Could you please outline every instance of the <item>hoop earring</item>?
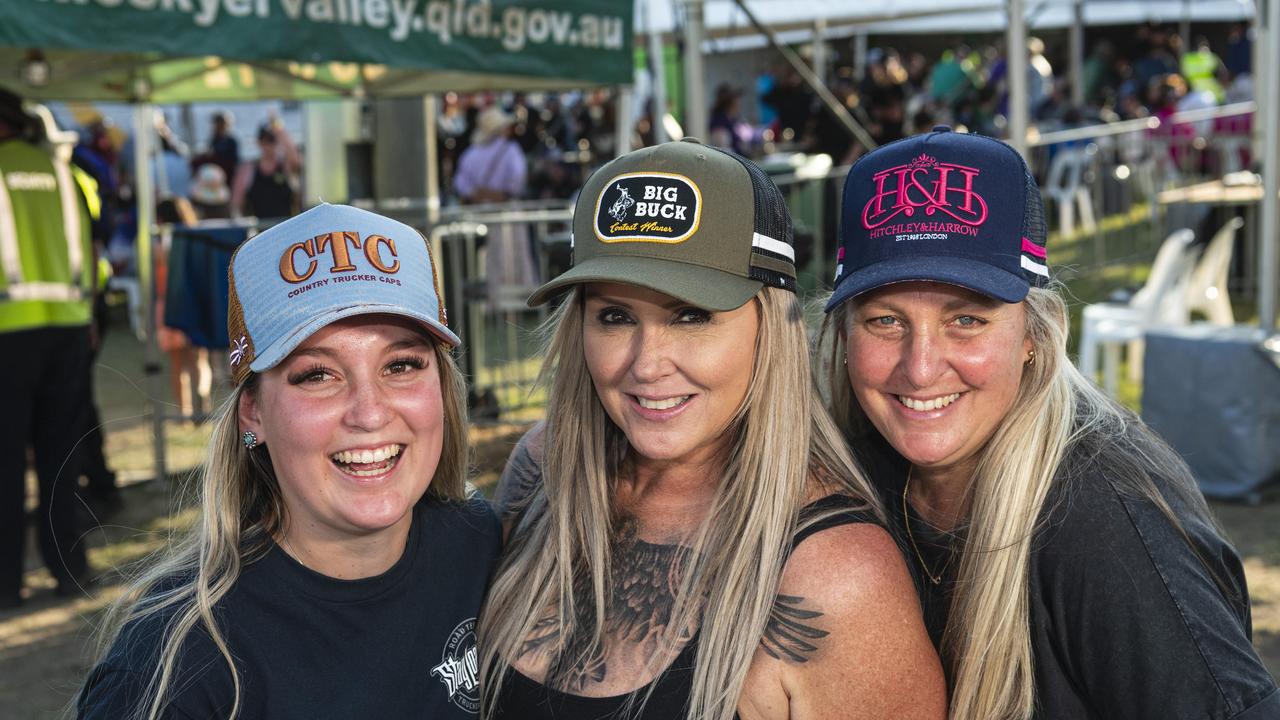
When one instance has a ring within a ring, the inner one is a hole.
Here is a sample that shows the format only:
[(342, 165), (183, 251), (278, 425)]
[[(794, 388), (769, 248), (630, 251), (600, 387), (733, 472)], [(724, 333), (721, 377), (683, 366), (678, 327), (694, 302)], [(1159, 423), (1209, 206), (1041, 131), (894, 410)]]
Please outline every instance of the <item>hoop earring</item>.
[(1029, 351), (1028, 358), (1026, 362), (1026, 366), (1030, 367), (1034, 366), (1035, 362), (1035, 353), (1034, 349)]
[(245, 431), (241, 438), (244, 445), (247, 450), (253, 450), (260, 444), (257, 435), (252, 431)]

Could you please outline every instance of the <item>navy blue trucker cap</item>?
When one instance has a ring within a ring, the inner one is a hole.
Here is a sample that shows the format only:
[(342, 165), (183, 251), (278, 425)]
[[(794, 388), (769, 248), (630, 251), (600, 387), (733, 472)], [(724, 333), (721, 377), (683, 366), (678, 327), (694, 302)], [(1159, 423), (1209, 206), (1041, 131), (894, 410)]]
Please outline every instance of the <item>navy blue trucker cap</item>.
[(833, 295), (825, 308), (827, 312), (859, 294), (893, 283), (922, 280), (954, 284), (1011, 304), (1023, 300), (1032, 286), (1043, 287), (1050, 280), (1045, 245), (1047, 232), (1039, 188), (1020, 155), (1006, 143), (984, 136), (955, 132), (943, 125), (932, 131), (885, 145), (862, 157), (849, 172), (844, 189), (842, 218)]

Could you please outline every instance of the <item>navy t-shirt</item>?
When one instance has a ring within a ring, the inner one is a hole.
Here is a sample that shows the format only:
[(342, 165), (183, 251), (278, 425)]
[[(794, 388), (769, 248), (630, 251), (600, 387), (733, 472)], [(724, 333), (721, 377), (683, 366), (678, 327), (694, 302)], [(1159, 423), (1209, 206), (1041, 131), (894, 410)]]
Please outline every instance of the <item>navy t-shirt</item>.
[[(502, 540), (497, 518), (484, 500), (460, 503), (425, 499), (416, 506), (405, 552), (397, 563), (382, 575), (358, 580), (337, 580), (309, 570), (273, 544), (261, 558), (245, 566), (232, 589), (215, 607), (215, 617), (237, 665), (241, 686), (241, 719), (390, 718), (473, 719), (478, 713), (479, 699), (475, 623)], [(77, 704), (80, 718), (113, 719), (132, 717), (150, 680), (170, 614), (159, 613), (126, 626), (103, 661), (91, 672)], [(198, 720), (227, 717), (234, 701), (231, 674), (225, 660), (204, 630), (196, 629), (185, 642), (162, 717)]]

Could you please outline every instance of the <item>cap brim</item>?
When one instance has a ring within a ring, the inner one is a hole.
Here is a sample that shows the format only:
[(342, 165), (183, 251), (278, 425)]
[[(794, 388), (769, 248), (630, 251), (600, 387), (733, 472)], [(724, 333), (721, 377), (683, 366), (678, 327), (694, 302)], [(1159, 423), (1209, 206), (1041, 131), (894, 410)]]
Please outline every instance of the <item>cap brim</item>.
[(701, 308), (718, 311), (727, 311), (740, 307), (757, 294), (763, 286), (762, 282), (745, 278), (701, 265), (695, 265), (664, 259), (633, 256), (600, 256), (582, 262), (536, 290), (528, 299), (528, 305), (532, 308), (545, 303), (558, 293), (574, 285), (589, 282), (620, 282), (647, 288), (679, 299)]
[(404, 317), (418, 321), (436, 338), (454, 348), (460, 344), (459, 338), (435, 318), (421, 313), (410, 312), (399, 306), (366, 303), (334, 309), (317, 316), (297, 330), (258, 352), (250, 365), (250, 370), (260, 373), (277, 365), (310, 336), (327, 325), (344, 318), (369, 314), (384, 314)]
[(944, 256), (910, 256), (890, 259), (860, 269), (847, 276), (837, 287), (825, 308), (828, 313), (842, 303), (862, 293), (891, 284), (913, 281), (933, 281), (959, 286), (1004, 302), (1013, 303), (1023, 301), (1031, 287), (1025, 278), (973, 259)]

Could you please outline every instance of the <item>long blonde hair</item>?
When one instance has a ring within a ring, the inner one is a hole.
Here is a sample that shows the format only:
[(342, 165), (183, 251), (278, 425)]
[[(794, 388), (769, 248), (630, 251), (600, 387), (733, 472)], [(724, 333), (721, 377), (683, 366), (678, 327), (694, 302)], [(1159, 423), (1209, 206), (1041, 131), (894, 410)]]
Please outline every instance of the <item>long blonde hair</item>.
[[(1162, 476), (1192, 511), (1208, 519), (1208, 509), (1180, 458), (1133, 416), (1103, 394), (1074, 367), (1067, 353), (1068, 317), (1065, 304), (1056, 289), (1032, 288), (1023, 303), (1027, 336), (1034, 350), (1034, 363), (1024, 366), (1021, 382), (1010, 409), (982, 450), (969, 491), (970, 505), (951, 606), (940, 650), (951, 682), (950, 716), (951, 720), (1025, 720), (1031, 717), (1036, 703), (1030, 625), (1029, 572), (1032, 543), (1052, 487), (1089, 475), (1087, 468), (1102, 467), (1120, 491), (1150, 499), (1181, 530), (1181, 526), (1152, 478)], [(835, 421), (856, 446), (873, 430), (853, 396), (844, 363), (851, 302), (844, 303), (829, 315), (822, 331), (824, 371), (828, 381), (828, 398)]]
[[(200, 512), (193, 527), (158, 554), (142, 561), (124, 593), (108, 610), (98, 632), (99, 660), (104, 659), (127, 625), (164, 613), (168, 614), (154, 670), (134, 718), (159, 720), (169, 700), (169, 693), (181, 679), (175, 677), (185, 640), (197, 627), (206, 631), (229, 668), (235, 693), (229, 719), (240, 713), (241, 681), (232, 655), (212, 610), (237, 581), (243, 566), (261, 557), (287, 522), (286, 508), (265, 446), (248, 451), (240, 439), (237, 411), (242, 394), (255, 392), (260, 375), (252, 374), (217, 410), (205, 461), (184, 492)], [(426, 496), (446, 500), (463, 499), (469, 452), (466, 421), (465, 383), (447, 348), (432, 339), (440, 380), (444, 419), (444, 434), (440, 460)]]
[[(772, 608), (790, 544), (811, 479), (817, 477), (839, 491), (861, 499), (878, 517), (883, 517), (875, 497), (818, 398), (811, 371), (803, 313), (794, 293), (767, 287), (756, 296), (760, 317), (750, 384), (729, 432), (730, 446), (710, 510), (693, 537), (674, 600), (672, 615), (649, 670), (677, 648), (689, 629), (700, 625), (688, 719), (727, 720), (733, 717), (744, 680)], [(603, 648), (605, 615), (611, 595), (611, 540), (614, 536), (614, 487), (629, 449), (625, 437), (603, 409), (585, 362), (582, 339), (584, 293), (580, 285), (555, 313), (544, 370), (550, 396), (544, 439), (543, 479), (515, 524), (505, 556), (494, 578), (480, 622), (482, 716), (489, 718), (512, 663), (538, 623), (556, 622), (560, 634), (548, 652), (552, 667), (567, 667), (590, 659)], [(630, 700), (642, 707), (646, 698), (633, 693)], [(550, 671), (545, 684), (557, 684)]]

